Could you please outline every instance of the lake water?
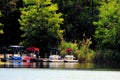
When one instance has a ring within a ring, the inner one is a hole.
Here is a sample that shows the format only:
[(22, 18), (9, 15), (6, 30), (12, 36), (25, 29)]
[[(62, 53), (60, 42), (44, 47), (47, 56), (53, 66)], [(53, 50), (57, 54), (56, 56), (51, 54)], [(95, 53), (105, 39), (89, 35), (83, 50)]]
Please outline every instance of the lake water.
[(0, 80), (120, 80), (120, 70), (119, 65), (117, 68), (116, 66), (118, 65), (114, 65), (114, 67), (109, 65), (101, 65), (90, 63), (72, 63), (56, 62), (49, 62), (37, 63), (23, 62), (25, 63), (21, 62), (14, 62), (10, 63), (1, 63), (0, 66)]
[(113, 64), (115, 65), (101, 64), (87, 63), (76, 63), (78, 62), (73, 63), (75, 62), (71, 63), (65, 62), (67, 63), (63, 62), (47, 62), (39, 63), (31, 62), (33, 63), (29, 62), (13, 62), (7, 63), (9, 62), (5, 63), (1, 63), (0, 65), (0, 68), (48, 68), (53, 69), (51, 68), (56, 69), (81, 69), (79, 70), (83, 69), (87, 70), (86, 69), (90, 70), (88, 69), (96, 70), (100, 70), (98, 69), (103, 70), (110, 70), (114, 71), (112, 70), (116, 71), (120, 71), (120, 65), (117, 65)]
[(45, 69), (41, 68), (0, 68), (0, 80), (120, 80), (120, 72), (118, 71), (102, 71), (86, 70), (70, 70), (66, 69), (68, 70), (62, 69), (55, 69), (43, 68)]

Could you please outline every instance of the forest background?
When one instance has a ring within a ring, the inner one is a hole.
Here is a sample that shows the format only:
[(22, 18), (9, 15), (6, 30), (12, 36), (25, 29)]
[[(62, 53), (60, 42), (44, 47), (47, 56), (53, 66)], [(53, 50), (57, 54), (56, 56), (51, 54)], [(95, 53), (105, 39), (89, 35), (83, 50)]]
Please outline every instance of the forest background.
[(81, 62), (85, 62), (106, 63), (110, 63), (119, 64), (120, 58), (120, 8), (120, 1), (118, 0), (0, 0), (0, 47), (2, 48), (6, 46), (6, 47), (12, 44), (13, 45), (22, 45), (26, 47), (31, 46), (35, 46), (40, 48), (41, 49), (40, 54), (40, 56), (45, 57), (46, 54), (48, 54), (51, 47), (55, 47), (59, 49), (60, 53), (60, 55), (65, 55), (66, 53), (66, 48), (70, 48), (74, 51), (73, 52), (72, 54), (76, 56), (79, 60)]

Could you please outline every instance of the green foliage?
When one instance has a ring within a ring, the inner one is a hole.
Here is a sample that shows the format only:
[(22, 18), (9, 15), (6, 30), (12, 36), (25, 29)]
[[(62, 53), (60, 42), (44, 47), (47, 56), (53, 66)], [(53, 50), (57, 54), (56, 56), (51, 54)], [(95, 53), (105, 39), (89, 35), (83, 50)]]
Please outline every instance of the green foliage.
[(35, 0), (23, 0), (26, 6), (27, 5), (35, 4)]
[[(66, 53), (66, 49), (69, 48), (73, 49), (73, 53), (72, 54), (77, 57), (80, 62), (93, 62), (95, 57), (95, 51), (91, 49), (90, 50), (90, 46), (92, 43), (91, 38), (89, 39), (85, 39), (87, 40), (83, 39), (83, 40), (80, 44), (81, 46), (78, 45), (78, 43), (67, 42), (63, 40), (61, 43), (61, 46), (60, 44), (59, 48), (61, 55), (65, 55)], [(79, 48), (80, 46), (80, 50)]]
[[(0, 23), (0, 34), (3, 34), (3, 24)], [(2, 14), (0, 11), (0, 16), (1, 18)]]
[(120, 59), (120, 57), (119, 52), (117, 52), (109, 49), (107, 50), (97, 50), (95, 55), (94, 62), (97, 63), (110, 64), (118, 64)]
[(95, 51), (90, 49), (88, 54), (86, 56), (86, 61), (89, 62), (94, 62), (95, 55)]
[(90, 46), (92, 43), (91, 38), (89, 39), (85, 39), (87, 40), (83, 39), (82, 43), (81, 41), (81, 45), (80, 49), (78, 53), (78, 58), (80, 62), (93, 62), (95, 56), (95, 52), (91, 49), (90, 50)]
[(0, 11), (0, 16), (1, 18), (2, 14)]
[(99, 9), (100, 13), (99, 16), (99, 20), (98, 22), (94, 22), (94, 26), (95, 25), (99, 26), (96, 28), (95, 37), (96, 40), (101, 47), (103, 46), (107, 48), (112, 48), (116, 47), (114, 48), (119, 48), (118, 45), (120, 45), (119, 43), (120, 39), (120, 34), (119, 36), (120, 32), (120, 25), (119, 27), (120, 23), (120, 12), (119, 8), (120, 4), (120, 1), (116, 0), (110, 0), (106, 2), (104, 2), (102, 3)]
[(65, 30), (64, 35), (65, 40), (69, 42), (72, 41), (78, 40), (82, 40), (83, 36), (81, 36), (85, 33), (87, 38), (93, 37), (92, 36), (94, 33), (94, 27), (92, 23), (92, 22), (95, 18), (97, 13), (97, 10), (96, 9), (98, 0), (97, 1), (95, 0), (54, 0), (52, 1), (58, 3), (59, 7), (59, 11), (63, 13), (64, 23), (62, 27)]
[(89, 52), (89, 48), (92, 43), (91, 38), (89, 39), (85, 39), (87, 40), (83, 39), (83, 41), (81, 43), (81, 48), (80, 48), (83, 53), (83, 54), (87, 54)]
[[(25, 47), (32, 46), (36, 46), (41, 48), (41, 51), (45, 51), (43, 53), (50, 50), (48, 49), (51, 47), (58, 47), (58, 44), (62, 55), (66, 54), (66, 48), (71, 48), (74, 50), (73, 54), (78, 57), (79, 60), (87, 62), (93, 62), (91, 61), (107, 63), (114, 62), (119, 63), (120, 57), (120, 49), (119, 51), (120, 45), (120, 8), (119, 10), (120, 4), (120, 0), (0, 0), (0, 9), (3, 14), (2, 18), (1, 16), (0, 18), (0, 22), (4, 24), (4, 28), (0, 23), (0, 32), (1, 34), (2, 28), (5, 32), (1, 35), (0, 33), (0, 40), (0, 44), (6, 45), (13, 44), (18, 44), (21, 39), (20, 37), (21, 33), (20, 29), (19, 31), (19, 27), (20, 27), (24, 34), (22, 35), (23, 41), (21, 41), (21, 44), (24, 44)], [(100, 50), (93, 51), (90, 47), (91, 43), (93, 47), (97, 41), (97, 46)], [(86, 34), (85, 39), (80, 43), (81, 44), (75, 43), (80, 41), (84, 38), (83, 34), (85, 33)], [(61, 42), (61, 38), (63, 38), (66, 40)], [(19, 7), (23, 7), (20, 12)], [(91, 37), (93, 39), (88, 39)], [(19, 19), (19, 24), (18, 21), (18, 17)], [(63, 19), (64, 17), (64, 21), (63, 23)], [(63, 35), (63, 31), (64, 29), (64, 33)], [(94, 40), (95, 38), (95, 42), (93, 42)], [(55, 4), (51, 3), (54, 2)], [(77, 41), (74, 43), (72, 42)], [(23, 6), (24, 3), (24, 8)], [(21, 18), (20, 16), (21, 13)], [(92, 22), (95, 21), (94, 23)], [(96, 27), (96, 32), (95, 30)]]
[(98, 46), (98, 50), (96, 52), (94, 60), (97, 63), (107, 63), (111, 64), (115, 63), (119, 63), (120, 57), (119, 51), (120, 45), (119, 47), (120, 43), (120, 8), (119, 10), (120, 5), (120, 1), (118, 0), (107, 0), (109, 1), (104, 1), (102, 2), (101, 0), (101, 6), (99, 8), (100, 13), (99, 16), (99, 20), (96, 22), (94, 22), (94, 25), (98, 26), (96, 28), (95, 36), (94, 36), (96, 40)]
[(78, 45), (75, 41), (75, 43), (69, 42), (65, 42), (67, 41), (62, 40), (61, 44), (59, 46), (60, 53), (61, 55), (65, 55), (66, 54), (66, 50), (67, 48), (71, 48), (73, 51), (73, 53), (72, 54), (76, 56), (77, 55), (76, 52), (78, 49)]
[(62, 24), (63, 20), (63, 18), (61, 18), (62, 14), (61, 13), (57, 13), (58, 8), (57, 4), (54, 4), (50, 1), (52, 0), (36, 0), (34, 5), (30, 5), (21, 9), (21, 19), (19, 19), (19, 21), (21, 25), (21, 30), (25, 32), (24, 33), (22, 36), (24, 38), (24, 42), (23, 40), (22, 44), (27, 44), (24, 46), (32, 45), (40, 47), (43, 49), (49, 48), (50, 47), (54, 47), (58, 45), (60, 40), (62, 36), (63, 30), (60, 29), (60, 25)]
[(13, 44), (17, 44), (16, 45), (20, 42), (21, 38), (20, 36), (22, 32), (21, 31), (19, 28), (20, 26), (18, 20), (19, 17), (20, 19), (20, 12), (19, 8), (24, 6), (22, 4), (22, 0), (0, 0), (0, 10), (2, 14), (2, 17), (0, 17), (0, 21), (3, 25), (3, 32), (4, 32), (0, 37), (0, 44), (6, 46)]

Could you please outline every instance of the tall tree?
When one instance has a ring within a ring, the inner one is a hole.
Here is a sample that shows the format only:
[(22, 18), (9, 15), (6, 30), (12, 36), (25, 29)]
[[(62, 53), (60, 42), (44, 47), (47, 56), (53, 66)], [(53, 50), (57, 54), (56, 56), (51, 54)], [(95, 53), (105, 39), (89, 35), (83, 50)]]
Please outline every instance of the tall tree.
[(93, 23), (94, 18), (95, 20), (95, 15), (98, 13), (96, 9), (97, 5), (97, 1), (95, 0), (54, 0), (52, 1), (58, 3), (59, 7), (59, 11), (62, 12), (64, 20), (63, 29), (65, 29), (64, 33), (64, 37), (66, 41), (70, 41), (81, 40), (83, 39), (83, 34), (87, 35), (86, 36), (86, 38), (93, 37), (93, 36), (95, 29)]
[(120, 5), (120, 1), (118, 0), (106, 0), (108, 1), (103, 1), (101, 4), (101, 5), (99, 9), (100, 13), (99, 16), (99, 20), (98, 22), (94, 22), (95, 26), (96, 24), (97, 26), (95, 34), (96, 42), (97, 40), (99, 46), (100, 44), (103, 48), (104, 45), (104, 49), (107, 48), (111, 49), (115, 49), (119, 50), (120, 46), (119, 47), (120, 43), (120, 8), (119, 10)]
[(14, 44), (18, 44), (19, 43), (21, 38), (20, 39), (21, 31), (19, 28), (20, 26), (18, 20), (18, 19), (20, 16), (20, 12), (19, 8), (22, 7), (22, 0), (0, 0), (0, 10), (3, 16), (0, 18), (0, 22), (4, 25), (3, 28), (3, 30), (4, 34), (0, 36), (2, 40), (1, 39), (0, 44), (7, 45)]
[(24, 39), (24, 41), (20, 43), (23, 44), (26, 46), (35, 46), (40, 47), (43, 52), (47, 51), (46, 49), (50, 48), (51, 47), (57, 47), (57, 46), (59, 43), (62, 37), (63, 30), (60, 29), (60, 24), (62, 24), (63, 20), (63, 18), (61, 18), (62, 14), (61, 13), (57, 13), (58, 8), (57, 4), (54, 4), (50, 1), (52, 0), (36, 0), (34, 5), (32, 4), (33, 5), (28, 5), (28, 6), (21, 9), (21, 14), (22, 12), (21, 19), (19, 21), (21, 25), (21, 30), (25, 32), (24, 33), (22, 36)]

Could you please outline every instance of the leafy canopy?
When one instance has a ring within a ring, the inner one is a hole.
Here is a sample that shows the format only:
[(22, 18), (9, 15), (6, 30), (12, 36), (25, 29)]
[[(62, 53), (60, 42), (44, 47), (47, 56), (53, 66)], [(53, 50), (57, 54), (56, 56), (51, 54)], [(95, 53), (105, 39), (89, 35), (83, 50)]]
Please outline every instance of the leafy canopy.
[(62, 36), (63, 30), (60, 29), (60, 24), (62, 24), (63, 20), (63, 18), (61, 18), (62, 14), (61, 13), (57, 13), (58, 8), (57, 4), (54, 4), (50, 1), (52, 0), (36, 0), (34, 5), (30, 5), (21, 9), (21, 19), (19, 19), (19, 21), (21, 25), (21, 30), (25, 32), (24, 33), (22, 36), (25, 40), (24, 39), (23, 44), (30, 45), (30, 44), (33, 45), (38, 45), (39, 47), (38, 43), (42, 45), (42, 44), (48, 46), (52, 46), (53, 42), (54, 41), (55, 41), (59, 40)]
[(116, 44), (120, 44), (118, 41), (119, 41), (118, 39), (120, 38), (119, 33), (120, 35), (120, 8), (119, 10), (120, 5), (120, 1), (118, 0), (110, 0), (106, 2), (102, 2), (102, 3), (99, 9), (100, 13), (99, 16), (99, 20), (98, 22), (94, 22), (94, 24), (98, 26), (95, 33), (95, 37), (99, 44), (101, 44), (105, 46), (110, 46), (114, 47)]

